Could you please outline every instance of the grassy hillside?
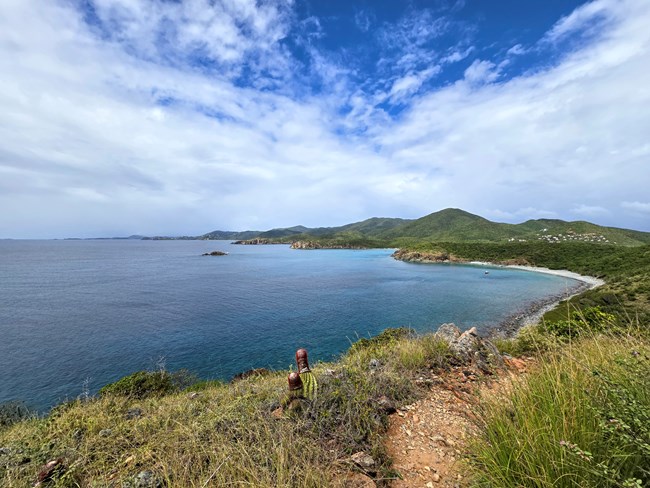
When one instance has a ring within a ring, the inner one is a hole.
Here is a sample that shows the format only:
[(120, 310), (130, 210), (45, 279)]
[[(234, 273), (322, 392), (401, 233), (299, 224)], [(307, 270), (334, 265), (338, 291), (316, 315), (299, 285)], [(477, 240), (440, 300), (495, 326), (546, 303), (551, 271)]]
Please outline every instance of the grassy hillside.
[(383, 233), (378, 236), (394, 241), (398, 245), (408, 245), (421, 239), (446, 242), (517, 242), (540, 241), (552, 243), (565, 242), (586, 242), (632, 246), (650, 243), (650, 233), (601, 226), (583, 221), (568, 222), (548, 219), (532, 220), (519, 224), (497, 223), (459, 209), (447, 209), (431, 214), (406, 224), (401, 225)]
[[(4, 488), (23, 488), (33, 484), (41, 467), (49, 460), (61, 459), (63, 467), (49, 486), (190, 487), (252, 486), (259, 487), (307, 487), (346, 486), (345, 474), (354, 470), (349, 456), (360, 451), (368, 452), (376, 462), (371, 471), (380, 479), (392, 476), (390, 462), (383, 447), (381, 436), (388, 424), (389, 405), (398, 405), (415, 400), (424, 391), (414, 382), (419, 371), (444, 367), (449, 352), (446, 344), (431, 336), (417, 340), (408, 339), (406, 329), (392, 329), (372, 340), (363, 340), (336, 363), (316, 365), (313, 370), (318, 380), (318, 395), (313, 402), (299, 402), (297, 406), (278, 415), (277, 410), (287, 396), (287, 371), (255, 375), (230, 384), (198, 384), (181, 391), (170, 391), (167, 372), (148, 373), (147, 388), (126, 388), (144, 375), (126, 377), (100, 397), (74, 401), (57, 407), (47, 418), (36, 418), (5, 426), (0, 422), (0, 485)], [(152, 480), (151, 484), (138, 484), (144, 473)]]
[(650, 233), (602, 226), (582, 221), (569, 222), (551, 219), (530, 220), (520, 224), (510, 224), (494, 222), (462, 210), (449, 208), (428, 215), (416, 220), (393, 218), (371, 218), (363, 221), (336, 227), (307, 228), (301, 225), (285, 228), (278, 228), (265, 231), (246, 231), (242, 232), (214, 231), (199, 237), (201, 239), (215, 239), (246, 240), (256, 238), (274, 239), (284, 242), (324, 239), (340, 242), (353, 238), (357, 240), (368, 239), (372, 240), (371, 246), (384, 247), (397, 247), (414, 245), (424, 240), (446, 242), (520, 242), (539, 241), (551, 243), (566, 242), (589, 242), (593, 243), (632, 246), (650, 244)]
[(508, 224), (498, 224), (459, 209), (447, 209), (431, 214), (393, 229), (382, 234), (381, 237), (395, 240), (407, 238), (428, 239), (442, 241), (491, 241), (504, 240), (514, 235)]
[[(99, 398), (81, 399), (59, 406), (47, 417), (0, 424), (0, 485), (4, 488), (32, 487), (48, 461), (55, 460), (59, 463), (43, 487), (209, 487), (228, 486), (292, 487), (349, 487), (348, 474), (360, 470), (350, 459), (357, 451), (371, 454), (374, 464), (366, 470), (381, 488), (397, 477), (383, 444), (390, 411), (430, 394), (426, 381), (440, 383), (451, 364), (462, 364), (443, 341), (432, 335), (413, 337), (406, 330), (390, 329), (376, 338), (360, 340), (338, 363), (320, 364), (312, 369), (318, 380), (318, 397), (312, 402), (299, 402), (296, 408), (274, 414), (287, 395), (286, 371), (254, 375), (232, 384), (200, 383), (183, 390), (169, 390), (165, 372), (149, 373), (148, 389), (125, 388), (137, 375), (125, 378)], [(649, 481), (648, 414), (650, 407), (648, 340), (640, 336), (603, 336), (582, 338), (548, 351), (539, 362), (540, 367), (490, 401), (480, 401), (471, 410), (480, 432), (477, 441), (461, 454), (471, 463), (469, 473), (480, 486), (511, 487), (636, 486), (634, 479)], [(465, 365), (453, 377), (464, 376)]]

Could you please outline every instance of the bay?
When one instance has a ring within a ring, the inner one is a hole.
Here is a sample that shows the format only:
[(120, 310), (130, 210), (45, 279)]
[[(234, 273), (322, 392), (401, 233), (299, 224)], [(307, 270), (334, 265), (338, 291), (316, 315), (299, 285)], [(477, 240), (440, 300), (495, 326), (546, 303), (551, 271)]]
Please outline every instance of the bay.
[[(433, 331), (444, 322), (454, 322), (462, 328), (474, 326), (485, 331), (535, 300), (561, 293), (577, 285), (575, 280), (545, 274), (495, 267), (487, 275), (483, 267), (450, 264), (426, 265), (399, 262), (389, 257), (393, 250), (292, 250), (285, 245), (245, 246), (216, 241), (68, 240), (64, 241), (0, 241), (0, 403), (18, 398), (41, 412), (86, 390), (93, 394), (102, 386), (138, 370), (165, 367), (171, 371), (185, 368), (205, 379), (228, 379), (240, 372), (254, 367), (288, 368), (298, 347), (308, 348), (312, 362), (330, 360), (345, 351), (354, 340), (376, 334), (388, 327), (409, 326), (420, 332)], [(226, 256), (200, 256), (216, 249), (230, 253)]]

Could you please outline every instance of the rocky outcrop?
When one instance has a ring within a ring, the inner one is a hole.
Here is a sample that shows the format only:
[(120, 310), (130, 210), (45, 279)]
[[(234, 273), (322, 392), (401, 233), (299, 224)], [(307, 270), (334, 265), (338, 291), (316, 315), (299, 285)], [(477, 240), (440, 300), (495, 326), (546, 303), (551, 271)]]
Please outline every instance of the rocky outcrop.
[(502, 369), (505, 365), (504, 360), (495, 346), (488, 340), (480, 337), (474, 327), (462, 333), (454, 324), (442, 324), (435, 335), (448, 343), (451, 352), (465, 364), (471, 364), (484, 373), (493, 373), (495, 369)]
[(304, 249), (308, 250), (313, 249), (353, 249), (355, 250), (368, 249), (367, 247), (359, 245), (340, 243), (323, 243), (315, 241), (296, 241), (291, 244), (291, 249)]
[(253, 239), (243, 240), (239, 240), (232, 242), (232, 244), (245, 245), (259, 245), (282, 244), (286, 244), (285, 242), (264, 238), (255, 238)]
[(228, 254), (227, 252), (219, 251), (214, 251), (210, 252), (207, 252), (202, 254), (202, 256), (223, 256)]
[(439, 252), (429, 251), (425, 252), (405, 250), (399, 249), (392, 254), (392, 257), (398, 260), (407, 262), (428, 263), (437, 263), (460, 262), (466, 262), (466, 261), (444, 251), (437, 251)]

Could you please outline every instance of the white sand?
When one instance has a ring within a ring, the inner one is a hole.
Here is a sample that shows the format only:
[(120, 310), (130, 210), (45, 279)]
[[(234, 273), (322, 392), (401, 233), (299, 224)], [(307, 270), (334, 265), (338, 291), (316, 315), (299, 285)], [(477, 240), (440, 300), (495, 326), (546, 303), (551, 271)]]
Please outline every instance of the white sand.
[[(592, 289), (603, 285), (605, 282), (598, 278), (589, 276), (581, 275), (577, 273), (566, 270), (552, 270), (548, 268), (540, 267), (517, 265), (499, 265), (487, 262), (474, 261), (468, 264), (501, 268), (507, 268), (544, 273), (577, 280), (585, 284), (587, 289)], [(553, 309), (559, 304), (561, 300), (554, 300), (531, 313), (525, 316), (520, 323), (520, 326), (535, 324), (539, 322), (545, 313)], [(574, 293), (562, 297), (562, 300), (566, 300), (585, 291), (585, 286), (575, 288)]]
[(517, 265), (498, 265), (493, 263), (474, 261), (469, 263), (469, 264), (485, 266), (510, 268), (537, 272), (574, 279), (588, 284), (590, 289), (605, 285), (604, 281), (598, 278), (589, 276), (582, 275), (566, 270), (552, 270), (548, 268), (540, 267)]

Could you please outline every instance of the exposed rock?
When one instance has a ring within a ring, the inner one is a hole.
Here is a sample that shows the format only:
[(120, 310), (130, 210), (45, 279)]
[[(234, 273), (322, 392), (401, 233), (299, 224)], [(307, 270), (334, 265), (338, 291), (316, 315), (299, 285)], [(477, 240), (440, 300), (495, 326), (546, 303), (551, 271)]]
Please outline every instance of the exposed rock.
[(220, 251), (216, 250), (218, 251), (207, 252), (202, 254), (202, 256), (221, 256), (228, 255), (228, 253), (226, 252)]
[(397, 410), (395, 405), (387, 396), (383, 395), (377, 401), (377, 405), (379, 409), (389, 415), (394, 414)]
[(232, 378), (231, 383), (234, 382), (243, 380), (253, 376), (264, 376), (269, 374), (271, 372), (265, 368), (256, 368), (237, 374)]
[(191, 400), (194, 399), (198, 398), (200, 395), (200, 393), (196, 392), (192, 392), (187, 395), (187, 398)]
[(102, 429), (101, 431), (100, 429), (99, 435), (102, 437), (108, 437), (112, 435), (112, 429)]
[(127, 419), (133, 419), (140, 418), (142, 415), (142, 410), (139, 408), (132, 408), (127, 411), (126, 416)]
[(446, 323), (441, 325), (435, 335), (440, 338), (444, 340), (449, 344), (455, 341), (460, 337), (461, 333), (459, 328), (452, 323)]
[(522, 373), (526, 372), (527, 368), (526, 363), (524, 360), (517, 358), (507, 357), (509, 358), (505, 358), (505, 363), (509, 368), (514, 370), (520, 373)]
[(492, 373), (495, 368), (503, 368), (505, 365), (503, 358), (494, 345), (489, 341), (480, 337), (474, 327), (466, 331), (461, 334), (459, 329), (453, 324), (443, 324), (435, 334), (447, 342), (452, 352), (466, 364), (472, 364), (485, 373)]
[(420, 252), (399, 249), (392, 254), (392, 258), (407, 262), (430, 263), (461, 262), (466, 262), (466, 261), (444, 251), (436, 252)]
[(133, 482), (130, 486), (134, 488), (163, 488), (164, 486), (163, 482), (155, 476), (155, 474), (151, 470), (140, 471), (140, 473), (134, 477)]
[(358, 451), (360, 452), (354, 453), (351, 457), (351, 459), (356, 465), (365, 470), (369, 470), (375, 466), (375, 460), (368, 454), (362, 451)]
[(378, 359), (374, 358), (373, 358), (369, 361), (369, 365), (370, 369), (374, 369), (372, 370), (379, 368), (381, 365), (380, 361)]
[(367, 247), (358, 245), (349, 244), (341, 243), (342, 244), (334, 243), (324, 243), (313, 241), (296, 241), (291, 243), (291, 248), (294, 249), (358, 249), (367, 249)]
[(282, 244), (286, 244), (285, 242), (264, 238), (255, 238), (253, 239), (243, 240), (239, 240), (232, 242), (232, 244), (243, 245), (259, 245)]

